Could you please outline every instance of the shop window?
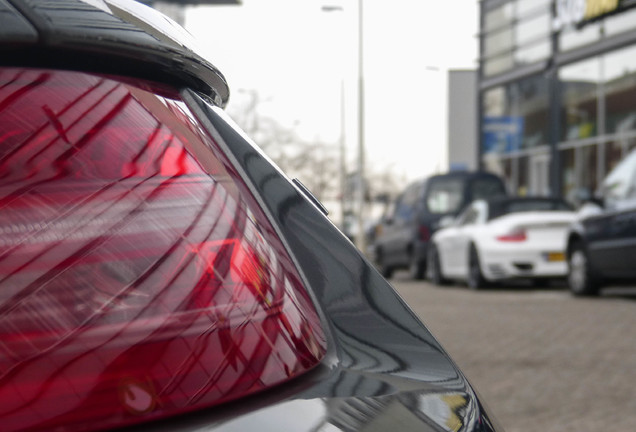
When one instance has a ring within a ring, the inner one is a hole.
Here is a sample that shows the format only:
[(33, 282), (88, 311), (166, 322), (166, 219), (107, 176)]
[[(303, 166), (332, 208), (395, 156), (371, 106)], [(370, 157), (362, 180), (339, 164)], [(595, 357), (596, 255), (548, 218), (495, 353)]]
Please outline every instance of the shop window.
[(550, 43), (547, 39), (546, 41), (538, 43), (525, 47), (518, 49), (515, 54), (515, 62), (518, 64), (528, 64), (547, 58), (550, 54)]
[(487, 57), (494, 54), (500, 54), (513, 49), (514, 45), (514, 41), (512, 28), (505, 28), (486, 35), (484, 42), (484, 52)]
[[(484, 154), (482, 157), (482, 164), (484, 171), (490, 172), (498, 175), (505, 178), (504, 165), (504, 159), (503, 159), (495, 154)], [(508, 183), (506, 189), (510, 191)]]
[(484, 93), (483, 146), (483, 153), (509, 154), (547, 144), (548, 114), (549, 104), (547, 82), (541, 74), (505, 86), (492, 89)]
[(550, 33), (550, 28), (551, 18), (546, 9), (546, 13), (531, 18), (523, 21), (519, 21), (515, 28), (516, 40), (517, 45), (523, 45), (529, 42), (532, 42), (542, 38), (547, 40)]
[(636, 26), (636, 9), (604, 17), (601, 21), (585, 24), (582, 28), (570, 27), (566, 28), (561, 32), (559, 40), (559, 46), (561, 51), (567, 51), (597, 42), (603, 38), (607, 38), (629, 31), (633, 31)]
[(527, 196), (533, 194), (533, 191), (529, 191), (528, 175), (529, 173), (528, 156), (521, 156), (518, 161), (518, 170), (517, 191), (517, 195), (522, 196)]
[(517, 0), (516, 13), (517, 17), (522, 17), (527, 15), (532, 14), (538, 11), (549, 11), (551, 4), (551, 0)]
[(601, 23), (592, 23), (587, 25), (581, 29), (577, 29), (573, 27), (565, 29), (561, 32), (559, 40), (559, 46), (561, 51), (566, 51), (586, 45), (590, 44), (601, 39)]
[(506, 100), (505, 102), (506, 94), (505, 95), (506, 89), (503, 87), (497, 87), (491, 89), (484, 93), (484, 104), (483, 108), (486, 116), (501, 116), (505, 114), (506, 108)]
[(512, 3), (507, 3), (490, 11), (486, 13), (485, 18), (485, 30), (488, 31), (508, 25), (508, 26), (512, 24), (514, 18), (513, 13), (513, 7)]
[(626, 31), (632, 31), (636, 26), (636, 8), (634, 10), (623, 12), (616, 15), (605, 18), (604, 23), (604, 33), (606, 37), (612, 36)]
[(576, 175), (575, 166), (575, 149), (566, 149), (560, 151), (560, 168), (562, 187), (562, 196), (568, 201), (577, 205)]
[(515, 67), (535, 62), (549, 57), (550, 53), (551, 16), (550, 9), (550, 0), (525, 0), (517, 2), (510, 2), (486, 13), (485, 18), (483, 42), (483, 71), (486, 76), (490, 76), (507, 71)]
[(548, 81), (541, 75), (525, 79), (514, 84), (518, 87), (518, 99), (516, 102), (518, 115), (523, 118), (524, 125), (522, 136), (522, 149), (528, 149), (537, 147), (547, 143), (547, 134), (549, 118), (549, 110)]
[(507, 110), (506, 91), (506, 87), (499, 87), (488, 90), (484, 93), (483, 102), (483, 110), (484, 114), (483, 125), (483, 154), (501, 154), (506, 153), (506, 149), (510, 148), (515, 134), (511, 132)]
[(502, 160), (503, 172), (503, 176), (506, 182), (507, 190), (512, 191), (517, 191), (516, 170), (516, 158), (507, 158)]
[(580, 152), (579, 165), (577, 168), (577, 181), (578, 187), (586, 191), (592, 192), (596, 190), (597, 186), (598, 160), (598, 145), (589, 145), (576, 149)]
[(602, 58), (603, 82), (603, 88), (605, 92), (606, 120), (606, 132), (622, 135), (633, 135), (636, 131), (636, 47), (632, 46), (606, 55)]
[(549, 182), (550, 178), (550, 155), (547, 151), (545, 152), (536, 153), (526, 158), (528, 167), (526, 168), (526, 172), (529, 177), (529, 187), (530, 195), (535, 196), (548, 196), (550, 193), (550, 186)]
[(560, 159), (562, 180), (563, 194), (566, 200), (577, 206), (581, 204), (583, 200), (590, 198), (598, 186), (598, 155), (599, 149), (597, 144), (590, 144), (592, 145), (580, 146), (563, 150), (560, 153)]
[(515, 45), (514, 23), (515, 19), (513, 5), (512, 1), (487, 12), (484, 17), (483, 55), (483, 72), (485, 76), (491, 76), (504, 72), (513, 68), (515, 63), (513, 54)]
[(501, 73), (512, 68), (514, 64), (512, 53), (506, 53), (506, 54), (488, 59), (484, 61), (484, 67), (483, 71), (486, 76), (491, 76), (496, 74)]
[(561, 125), (562, 139), (567, 141), (587, 138), (597, 135), (597, 123), (598, 97), (600, 77), (600, 58), (593, 58), (561, 69), (559, 75), (562, 86), (562, 94), (563, 100)]

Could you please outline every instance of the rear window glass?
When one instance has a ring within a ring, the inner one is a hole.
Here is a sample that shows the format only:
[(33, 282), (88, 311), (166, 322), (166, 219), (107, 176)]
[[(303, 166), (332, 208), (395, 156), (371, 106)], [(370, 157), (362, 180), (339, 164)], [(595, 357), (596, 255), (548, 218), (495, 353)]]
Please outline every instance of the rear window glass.
[(503, 184), (500, 180), (491, 178), (478, 178), (470, 181), (470, 186), (471, 196), (473, 200), (486, 199), (499, 196), (505, 196), (506, 194), (505, 188)]
[(463, 191), (465, 182), (461, 179), (451, 178), (447, 179), (441, 178), (431, 182), (426, 202), (429, 212), (436, 214), (454, 213), (460, 210), (463, 202)]
[[(465, 177), (456, 178), (450, 177), (446, 178), (442, 177), (438, 177), (433, 179), (430, 184), (427, 199), (427, 205), (429, 212), (436, 214), (450, 214), (459, 212), (466, 203), (466, 199), (472, 200), (485, 199), (507, 195), (502, 181), (496, 178), (487, 177), (483, 178)], [(464, 193), (465, 189), (468, 189), (469, 196), (465, 198)]]

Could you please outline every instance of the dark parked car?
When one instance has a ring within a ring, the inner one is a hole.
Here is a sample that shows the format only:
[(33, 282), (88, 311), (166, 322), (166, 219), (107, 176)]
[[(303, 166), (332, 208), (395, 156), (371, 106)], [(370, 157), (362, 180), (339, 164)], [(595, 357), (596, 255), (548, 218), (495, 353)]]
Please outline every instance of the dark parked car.
[(121, 0), (0, 0), (0, 209), (0, 430), (5, 431), (83, 431), (122, 428), (131, 431), (242, 431), (385, 430), (396, 426), (402, 431), (494, 431), (491, 420), (463, 374), (400, 297), (328, 219), (307, 191), (283, 175), (233, 124), (223, 111), (230, 92), (222, 74), (184, 45), (182, 30), (158, 13), (136, 2)]
[(411, 183), (387, 210), (382, 222), (378, 227), (375, 239), (375, 263), (385, 277), (390, 277), (395, 269), (408, 268), (411, 278), (421, 279), (425, 276), (429, 241), (440, 220), (447, 216), (457, 216), (468, 204), (474, 200), (506, 195), (506, 189), (503, 180), (494, 174), (483, 172), (452, 172), (445, 174), (436, 175)]
[(633, 151), (607, 175), (593, 202), (584, 205), (578, 220), (573, 226), (568, 242), (568, 256), (569, 270), (568, 281), (571, 292), (578, 296), (588, 296), (597, 295), (602, 287), (607, 284), (636, 284), (636, 151)]

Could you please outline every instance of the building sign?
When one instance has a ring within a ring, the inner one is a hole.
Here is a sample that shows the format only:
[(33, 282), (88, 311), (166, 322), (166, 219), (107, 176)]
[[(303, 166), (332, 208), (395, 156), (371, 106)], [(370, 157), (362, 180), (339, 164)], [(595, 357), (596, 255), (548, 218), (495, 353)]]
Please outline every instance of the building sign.
[(513, 116), (502, 116), (500, 117), (485, 117), (483, 123), (483, 153), (508, 154), (521, 150), (524, 130), (524, 118)]
[(620, 0), (555, 0), (555, 17), (553, 21), (553, 30), (558, 31), (565, 27), (572, 25), (579, 27), (590, 21), (600, 18), (611, 13), (617, 12), (622, 9), (622, 3), (633, 3), (631, 2), (623, 2)]

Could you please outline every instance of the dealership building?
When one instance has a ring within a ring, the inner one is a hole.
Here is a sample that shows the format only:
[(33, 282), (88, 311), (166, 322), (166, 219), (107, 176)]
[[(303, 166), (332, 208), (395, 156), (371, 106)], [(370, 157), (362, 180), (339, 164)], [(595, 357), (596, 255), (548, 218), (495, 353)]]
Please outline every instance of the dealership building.
[(482, 0), (480, 16), (480, 61), (478, 77), (478, 113), (479, 145), (478, 158), (480, 167), (504, 176), (511, 191), (523, 195), (551, 195), (563, 197), (574, 202), (599, 186), (606, 173), (636, 146), (636, 0)]

